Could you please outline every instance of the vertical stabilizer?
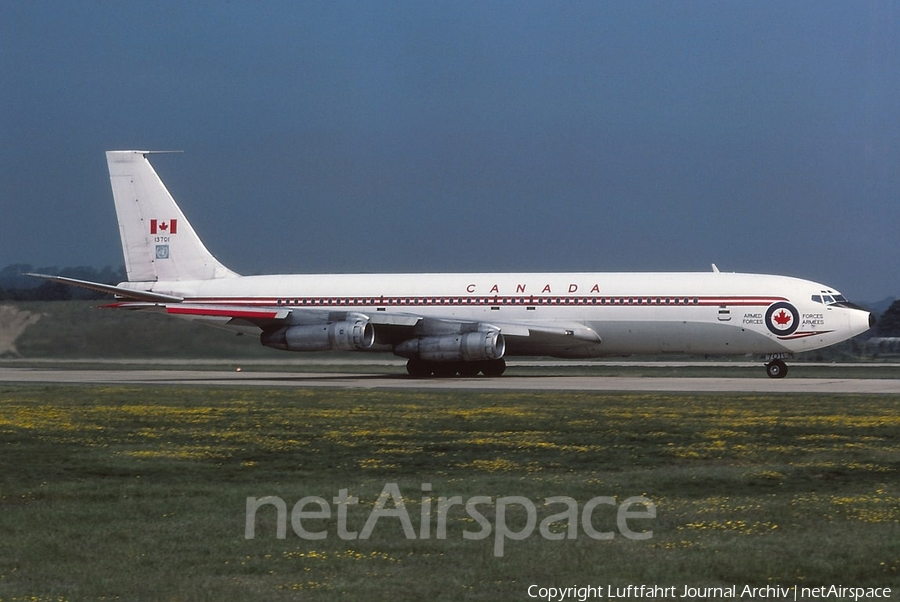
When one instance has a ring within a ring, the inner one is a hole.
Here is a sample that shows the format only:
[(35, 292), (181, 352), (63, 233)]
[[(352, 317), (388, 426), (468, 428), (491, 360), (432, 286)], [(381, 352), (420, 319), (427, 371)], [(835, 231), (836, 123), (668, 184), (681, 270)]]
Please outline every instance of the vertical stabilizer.
[(217, 260), (206, 248), (147, 159), (148, 151), (109, 151), (106, 153), (128, 278), (131, 282), (200, 280), (238, 276)]

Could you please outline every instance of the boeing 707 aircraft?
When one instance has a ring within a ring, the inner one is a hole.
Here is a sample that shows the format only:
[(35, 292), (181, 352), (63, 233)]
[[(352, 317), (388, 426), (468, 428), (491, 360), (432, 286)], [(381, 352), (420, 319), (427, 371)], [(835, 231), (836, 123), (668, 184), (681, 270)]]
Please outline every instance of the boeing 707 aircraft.
[(117, 296), (116, 302), (106, 307), (164, 313), (259, 336), (263, 345), (287, 351), (387, 350), (408, 359), (407, 370), (411, 376), (501, 376), (508, 356), (543, 356), (585, 358), (639, 354), (764, 355), (768, 376), (779, 379), (788, 373), (784, 360), (796, 353), (823, 348), (862, 333), (875, 324), (872, 316), (828, 286), (792, 277), (712, 272), (704, 273), (484, 273), (279, 275), (242, 276), (225, 267), (208, 251), (147, 159), (150, 151), (110, 151), (106, 153), (128, 279), (116, 286), (40, 274), (32, 275)]

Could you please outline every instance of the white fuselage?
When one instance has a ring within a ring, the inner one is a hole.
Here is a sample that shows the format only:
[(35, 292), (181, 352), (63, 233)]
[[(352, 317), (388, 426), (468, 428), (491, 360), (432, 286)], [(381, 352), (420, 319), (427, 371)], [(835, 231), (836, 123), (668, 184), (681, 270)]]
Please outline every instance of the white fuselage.
[(291, 308), (301, 315), (303, 310), (354, 312), (370, 317), (375, 323), (390, 323), (390, 318), (411, 315), (439, 320), (468, 321), (491, 325), (529, 325), (566, 329), (582, 326), (594, 331), (601, 339), (593, 344), (559, 345), (557, 341), (543, 341), (537, 336), (507, 339), (507, 355), (546, 355), (577, 357), (647, 353), (732, 354), (787, 354), (827, 347), (869, 329), (869, 313), (848, 305), (822, 302), (823, 294), (838, 294), (824, 285), (801, 279), (779, 276), (709, 272), (705, 273), (598, 273), (281, 275), (249, 276), (192, 281), (120, 284), (124, 287), (183, 296), (186, 302), (211, 305)]

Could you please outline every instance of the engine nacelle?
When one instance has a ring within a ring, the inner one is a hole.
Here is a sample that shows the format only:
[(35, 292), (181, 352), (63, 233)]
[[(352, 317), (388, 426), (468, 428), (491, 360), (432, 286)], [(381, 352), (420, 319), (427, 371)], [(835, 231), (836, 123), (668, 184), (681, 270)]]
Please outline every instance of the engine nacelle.
[(288, 351), (368, 350), (373, 346), (375, 337), (374, 328), (370, 323), (364, 320), (343, 321), (309, 325), (297, 325), (285, 327), (273, 332), (263, 333), (260, 338), (262, 345)]
[(505, 341), (503, 336), (498, 330), (488, 330), (454, 334), (431, 336), (424, 336), (408, 340), (401, 343), (394, 348), (394, 353), (399, 356), (437, 362), (494, 360), (502, 358), (505, 352)]

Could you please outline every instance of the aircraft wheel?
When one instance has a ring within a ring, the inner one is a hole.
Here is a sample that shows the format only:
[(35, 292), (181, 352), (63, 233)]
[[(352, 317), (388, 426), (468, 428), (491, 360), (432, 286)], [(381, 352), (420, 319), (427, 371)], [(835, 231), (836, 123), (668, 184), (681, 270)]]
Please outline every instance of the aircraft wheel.
[(435, 377), (442, 378), (449, 378), (455, 376), (457, 372), (457, 364), (454, 362), (436, 362), (433, 371)]
[(766, 365), (767, 375), (771, 378), (784, 378), (788, 372), (788, 368), (784, 361), (776, 359)]
[(464, 377), (473, 377), (477, 376), (481, 368), (477, 362), (465, 361), (461, 362), (458, 368), (459, 374)]
[(409, 359), (407, 363), (407, 371), (410, 376), (416, 378), (426, 378), (431, 376), (433, 370), (430, 363), (419, 359)]
[(499, 377), (505, 372), (506, 366), (505, 360), (501, 358), (496, 360), (491, 360), (483, 362), (481, 368), (482, 373), (487, 377)]

